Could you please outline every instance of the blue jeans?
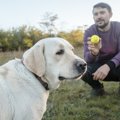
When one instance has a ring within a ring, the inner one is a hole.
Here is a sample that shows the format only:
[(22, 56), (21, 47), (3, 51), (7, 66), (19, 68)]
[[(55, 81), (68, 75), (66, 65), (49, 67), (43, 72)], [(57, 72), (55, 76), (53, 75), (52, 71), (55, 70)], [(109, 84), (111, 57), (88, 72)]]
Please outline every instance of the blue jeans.
[[(88, 64), (87, 70), (86, 74), (82, 77), (82, 80), (89, 84), (93, 89), (98, 89), (103, 87), (103, 83), (102, 85), (98, 80), (93, 80), (93, 76), (92, 73), (94, 73), (99, 67), (103, 65), (103, 63), (96, 63), (92, 64)], [(114, 69), (110, 70), (109, 74), (107, 76), (103, 81), (114, 81), (119, 82), (120, 80), (120, 66)]]

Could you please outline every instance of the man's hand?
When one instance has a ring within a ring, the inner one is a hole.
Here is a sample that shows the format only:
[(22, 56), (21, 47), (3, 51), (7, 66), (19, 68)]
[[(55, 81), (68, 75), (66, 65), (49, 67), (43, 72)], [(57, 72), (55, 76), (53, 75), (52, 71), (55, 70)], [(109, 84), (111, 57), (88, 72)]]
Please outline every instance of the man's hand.
[(105, 78), (108, 74), (110, 70), (109, 66), (106, 64), (103, 65), (99, 68), (96, 70), (97, 71), (93, 73), (93, 79), (96, 80), (104, 80)]
[(88, 46), (88, 50), (92, 53), (91, 54), (95, 55), (95, 56), (99, 54), (99, 50), (100, 50), (102, 46), (101, 42), (101, 38), (100, 41), (100, 42), (96, 44), (93, 44), (90, 40), (90, 38), (88, 38), (88, 43), (87, 41)]

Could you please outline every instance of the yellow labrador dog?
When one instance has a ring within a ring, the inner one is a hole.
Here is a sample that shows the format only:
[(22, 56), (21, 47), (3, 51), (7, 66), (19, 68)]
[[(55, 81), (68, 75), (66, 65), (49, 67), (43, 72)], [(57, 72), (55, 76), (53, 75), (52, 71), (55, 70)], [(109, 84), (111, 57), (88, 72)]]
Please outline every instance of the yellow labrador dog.
[(23, 59), (17, 59), (11, 60), (7, 63), (1, 66), (0, 67), (0, 120), (41, 120), (44, 113), (46, 109), (46, 105), (50, 90), (58, 88), (62, 80), (73, 80), (79, 78), (85, 73), (86, 69), (86, 62), (82, 59), (77, 56), (73, 53), (73, 49), (72, 45), (65, 40), (61, 38), (48, 38), (41, 40), (23, 54)]

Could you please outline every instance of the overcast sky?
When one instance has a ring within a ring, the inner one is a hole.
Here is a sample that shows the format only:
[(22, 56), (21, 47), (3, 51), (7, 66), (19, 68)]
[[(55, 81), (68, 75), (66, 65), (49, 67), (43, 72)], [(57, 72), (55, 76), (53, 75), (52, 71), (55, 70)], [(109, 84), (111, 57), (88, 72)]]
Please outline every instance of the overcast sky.
[(88, 25), (88, 26), (94, 23), (92, 13), (92, 9), (93, 5), (99, 2), (105, 2), (112, 6), (113, 14), (112, 20), (120, 21), (120, 5), (118, 0), (76, 0), (0, 0), (0, 29), (8, 29), (14, 27), (18, 27), (23, 25), (34, 26), (39, 27), (39, 23), (41, 19), (42, 19), (46, 12), (47, 12), (59, 15), (58, 16), (57, 25), (61, 30), (75, 28), (78, 26)]

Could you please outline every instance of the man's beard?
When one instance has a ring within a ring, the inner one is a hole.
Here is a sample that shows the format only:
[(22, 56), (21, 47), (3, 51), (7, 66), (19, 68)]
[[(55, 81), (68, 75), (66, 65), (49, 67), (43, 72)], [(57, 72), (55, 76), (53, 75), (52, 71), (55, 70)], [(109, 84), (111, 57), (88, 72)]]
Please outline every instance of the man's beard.
[(110, 23), (108, 22), (109, 23), (105, 23), (102, 25), (101, 26), (97, 25), (98, 28), (103, 29)]
[[(104, 29), (109, 23), (110, 22), (105, 23), (105, 20), (103, 25), (99, 25), (99, 23), (95, 25), (99, 28), (102, 29)], [(98, 20), (98, 22), (99, 22), (99, 21)]]

